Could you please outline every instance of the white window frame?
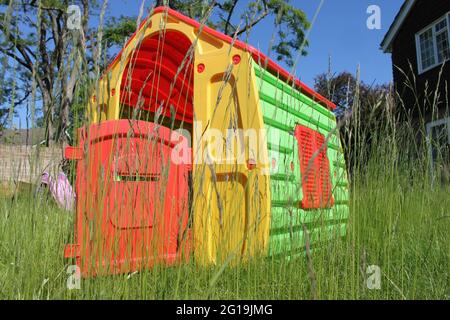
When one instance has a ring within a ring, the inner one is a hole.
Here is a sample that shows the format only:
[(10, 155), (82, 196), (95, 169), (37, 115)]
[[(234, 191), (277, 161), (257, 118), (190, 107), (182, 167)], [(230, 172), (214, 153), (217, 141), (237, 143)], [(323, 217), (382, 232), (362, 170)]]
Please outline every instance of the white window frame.
[[(450, 58), (448, 58), (444, 61), (440, 63), (438, 61), (438, 51), (436, 39), (436, 35), (435, 28), (437, 24), (441, 22), (445, 19), (447, 19), (448, 39), (450, 45), (450, 12), (448, 12), (423, 29), (416, 33), (415, 37), (416, 45), (416, 50), (417, 62), (419, 74), (422, 74), (450, 60)], [(424, 69), (423, 70), (422, 63), (422, 59), (420, 43), (420, 36), (425, 32), (430, 29), (432, 30), (432, 36), (435, 62), (436, 63)]]
[(426, 125), (427, 135), (428, 150), (430, 162), (430, 168), (431, 174), (433, 177), (434, 167), (433, 147), (432, 142), (433, 144), (433, 138), (432, 133), (433, 128), (444, 125), (446, 125), (448, 134), (448, 141), (450, 144), (450, 117), (446, 118), (444, 118), (436, 121), (430, 122)]

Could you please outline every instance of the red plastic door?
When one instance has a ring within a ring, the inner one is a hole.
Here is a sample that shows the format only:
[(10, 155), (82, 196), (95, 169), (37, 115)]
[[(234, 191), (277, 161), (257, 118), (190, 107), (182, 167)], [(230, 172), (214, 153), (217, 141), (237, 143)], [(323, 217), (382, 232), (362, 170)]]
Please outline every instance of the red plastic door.
[[(189, 165), (172, 162), (172, 152), (175, 146), (171, 139), (171, 133), (168, 128), (157, 126), (152, 123), (139, 121), (119, 120), (93, 125), (87, 130), (80, 130), (80, 143), (86, 149), (85, 156), (80, 156), (81, 150), (69, 149), (67, 157), (79, 159), (77, 167), (77, 209), (76, 246), (67, 249), (66, 256), (76, 256), (83, 275), (92, 275), (130, 272), (150, 267), (155, 263), (173, 263), (182, 255), (186, 256), (189, 246), (185, 238), (188, 218), (188, 183)], [(184, 143), (177, 137), (177, 143)]]

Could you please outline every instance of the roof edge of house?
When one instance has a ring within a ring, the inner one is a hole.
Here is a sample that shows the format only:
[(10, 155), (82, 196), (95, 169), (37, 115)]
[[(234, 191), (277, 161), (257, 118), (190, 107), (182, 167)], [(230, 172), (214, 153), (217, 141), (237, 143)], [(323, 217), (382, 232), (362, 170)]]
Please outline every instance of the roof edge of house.
[(403, 4), (396, 16), (388, 31), (384, 37), (380, 45), (381, 50), (385, 53), (392, 53), (392, 44), (399, 31), (400, 28), (413, 7), (417, 0), (406, 0)]

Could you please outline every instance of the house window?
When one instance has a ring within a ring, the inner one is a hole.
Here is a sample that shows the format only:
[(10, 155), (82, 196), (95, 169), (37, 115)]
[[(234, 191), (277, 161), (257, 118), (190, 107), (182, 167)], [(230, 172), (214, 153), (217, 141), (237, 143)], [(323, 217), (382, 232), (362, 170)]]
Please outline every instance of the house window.
[(416, 42), (419, 73), (422, 73), (431, 69), (441, 64), (450, 59), (450, 13), (447, 14), (423, 30), (416, 34)]
[(431, 122), (427, 124), (427, 134), (429, 146), (429, 152), (432, 175), (436, 168), (436, 164), (440, 165), (445, 167), (450, 165), (450, 118), (447, 118)]

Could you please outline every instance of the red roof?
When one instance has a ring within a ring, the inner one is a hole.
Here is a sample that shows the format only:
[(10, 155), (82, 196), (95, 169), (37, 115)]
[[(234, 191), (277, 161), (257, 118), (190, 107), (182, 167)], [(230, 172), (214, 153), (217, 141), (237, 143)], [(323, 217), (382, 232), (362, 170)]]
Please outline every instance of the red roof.
[[(267, 70), (284, 81), (290, 84), (294, 84), (297, 89), (315, 101), (331, 110), (336, 109), (336, 104), (335, 104), (316, 92), (298, 79), (257, 49), (239, 40), (236, 40), (218, 31), (204, 25), (202, 31), (236, 47), (236, 48), (241, 49), (250, 53), (255, 61), (256, 61), (267, 67)], [(169, 15), (178, 19), (183, 22), (196, 28), (198, 28), (202, 25), (197, 21), (186, 16), (170, 8), (161, 6), (154, 9), (153, 14), (158, 13), (165, 12)], [(107, 69), (108, 71), (121, 56), (123, 52), (123, 48)], [(136, 35), (136, 31), (128, 41), (125, 47), (129, 44)], [(139, 29), (145, 24), (148, 18), (147, 17), (142, 23)]]

